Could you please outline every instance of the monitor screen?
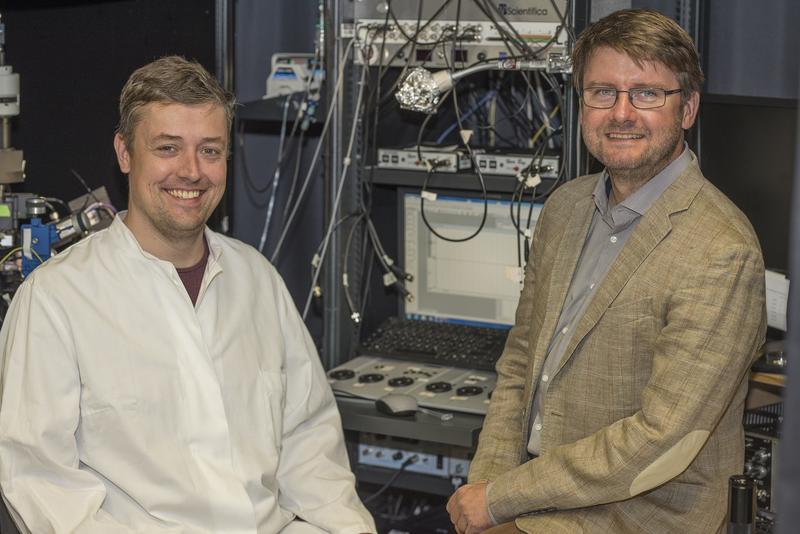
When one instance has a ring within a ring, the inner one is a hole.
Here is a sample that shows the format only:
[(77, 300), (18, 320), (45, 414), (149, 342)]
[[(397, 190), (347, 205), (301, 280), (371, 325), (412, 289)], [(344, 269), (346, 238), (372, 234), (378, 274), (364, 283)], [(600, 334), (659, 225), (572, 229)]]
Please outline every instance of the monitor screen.
[(700, 166), (705, 176), (729, 197), (747, 216), (755, 229), (762, 248), (766, 267), (787, 272), (789, 265), (789, 234), (792, 192), (798, 143), (797, 131), (798, 109), (797, 100), (739, 97), (716, 95), (702, 95), (700, 105)]
[[(519, 259), (523, 257), (524, 238), (518, 239), (517, 229), (511, 217), (511, 202), (506, 200), (489, 200), (485, 223), (480, 233), (468, 241), (452, 242), (438, 238), (428, 227), (422, 217), (420, 194), (404, 193), (402, 200), (404, 269), (414, 277), (406, 285), (414, 300), (404, 302), (404, 315), (408, 318), (507, 328), (512, 326), (521, 288), (522, 272)], [(453, 239), (468, 237), (480, 226), (484, 210), (484, 198), (445, 196), (440, 195), (434, 200), (426, 200), (424, 204), (426, 221), (441, 235)], [(529, 210), (531, 215), (531, 233), (543, 205), (514, 202), (515, 218), (519, 206), (523, 231), (527, 225)]]

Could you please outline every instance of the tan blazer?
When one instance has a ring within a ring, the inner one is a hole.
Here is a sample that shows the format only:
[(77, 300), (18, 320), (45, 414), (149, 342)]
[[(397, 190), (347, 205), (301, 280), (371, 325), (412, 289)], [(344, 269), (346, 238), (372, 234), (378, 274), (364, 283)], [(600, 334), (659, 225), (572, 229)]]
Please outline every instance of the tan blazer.
[(701, 174), (694, 157), (687, 170), (660, 196), (639, 222), (582, 317), (543, 403), (542, 454), (530, 460), (526, 448), (533, 393), (595, 208), (592, 194), (598, 175), (582, 177), (560, 187), (547, 202), (538, 221), (515, 323), (497, 367), (498, 379), (469, 476), (470, 481), (490, 480), (489, 503), (498, 522), (514, 520), (527, 533), (714, 533), (724, 528), (728, 476), (743, 471), (743, 439), (742, 416), (748, 370), (765, 334), (765, 289), (763, 260), (757, 239), (746, 217)]

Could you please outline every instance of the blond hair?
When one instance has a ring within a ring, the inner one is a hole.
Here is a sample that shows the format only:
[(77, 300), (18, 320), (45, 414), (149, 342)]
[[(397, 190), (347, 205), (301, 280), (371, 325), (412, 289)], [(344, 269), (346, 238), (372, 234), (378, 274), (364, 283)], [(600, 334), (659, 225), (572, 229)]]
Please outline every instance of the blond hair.
[(121, 91), (119, 106), (120, 121), (116, 131), (122, 138), (128, 150), (133, 151), (134, 131), (140, 119), (140, 111), (146, 105), (152, 103), (177, 103), (187, 105), (211, 104), (220, 106), (225, 110), (228, 135), (233, 121), (235, 98), (230, 92), (225, 90), (217, 80), (198, 62), (188, 60), (183, 57), (174, 55), (160, 58), (134, 71)]

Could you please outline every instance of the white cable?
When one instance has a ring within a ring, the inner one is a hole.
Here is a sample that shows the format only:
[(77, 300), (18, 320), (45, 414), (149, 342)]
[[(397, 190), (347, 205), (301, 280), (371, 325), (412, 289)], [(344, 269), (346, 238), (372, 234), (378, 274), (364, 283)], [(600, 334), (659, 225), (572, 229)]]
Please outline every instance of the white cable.
[(547, 111), (545, 109), (547, 100), (545, 99), (541, 82), (541, 78), (537, 75), (535, 76), (536, 82), (536, 86), (537, 94), (539, 101), (543, 104), (541, 110), (543, 123), (546, 127), (548, 131), (552, 131), (552, 129)]
[[(544, 124), (549, 132), (556, 130), (551, 126), (549, 115), (545, 109), (547, 102), (545, 99), (543, 90), (541, 82), (541, 78), (538, 74), (536, 77), (537, 81), (537, 87), (538, 95), (539, 99), (542, 104), (542, 112), (544, 119)], [(552, 137), (548, 137), (547, 141), (547, 145), (551, 150), (555, 149), (555, 141)], [(557, 88), (553, 87), (554, 91)]]
[[(260, 240), (258, 250), (263, 253), (263, 249), (265, 245), (274, 207), (275, 200), (277, 196), (280, 174), (285, 155), (284, 151), (285, 131), (287, 124), (289, 105), (291, 103), (294, 92), (286, 96), (284, 106), (278, 154), (278, 158), (274, 175), (271, 194), (269, 199), (265, 221)], [(300, 120), (308, 120), (305, 116), (308, 108), (308, 103), (311, 93), (312, 83), (316, 76), (316, 70), (320, 68), (319, 47), (316, 45), (315, 50), (314, 57), (311, 63), (312, 69), (304, 82), (304, 93), (300, 103), (294, 125), (290, 135), (293, 136)], [(300, 164), (300, 157), (302, 146), (298, 150), (298, 159), (296, 167)], [(291, 190), (286, 202), (291, 200)], [(303, 132), (300, 135), (300, 143), (302, 144)]]
[(364, 90), (366, 83), (366, 74), (368, 67), (362, 67), (361, 76), (355, 109), (353, 115), (353, 123), (351, 129), (346, 155), (343, 160), (343, 165), (333, 205), (333, 210), (331, 214), (327, 230), (323, 240), (322, 251), (320, 255), (322, 259), (319, 267), (315, 268), (311, 286), (307, 297), (302, 316), (305, 321), (321, 270), (321, 265), (324, 260), (333, 230), (335, 223), (348, 170), (351, 164), (351, 160), (355, 139), (355, 135), (358, 129), (357, 123), (360, 112)]
[(288, 121), (288, 116), (289, 106), (291, 99), (291, 94), (286, 96), (283, 107), (283, 111), (278, 152), (278, 158), (273, 178), (272, 189), (268, 203), (267, 210), (258, 248), (259, 252), (263, 252), (272, 215), (279, 182), (281, 168), (284, 155), (283, 151), (286, 134), (286, 128)]
[(331, 120), (332, 116), (337, 104), (337, 97), (343, 84), (344, 76), (344, 70), (347, 62), (346, 60), (355, 41), (351, 40), (348, 44), (344, 52), (340, 61), (340, 66), (337, 76), (337, 80), (321, 135), (320, 136), (309, 168), (296, 201), (283, 229), (275, 248), (270, 258), (271, 263), (275, 263), (293, 221), (301, 204), (302, 199), (309, 184), (320, 155), (320, 151), (323, 145)]

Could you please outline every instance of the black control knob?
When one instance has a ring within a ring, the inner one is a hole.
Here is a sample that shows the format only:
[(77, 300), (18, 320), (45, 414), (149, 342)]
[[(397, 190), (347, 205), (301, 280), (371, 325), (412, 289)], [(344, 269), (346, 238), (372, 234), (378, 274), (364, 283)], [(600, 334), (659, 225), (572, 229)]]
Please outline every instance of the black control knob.
[(393, 378), (388, 381), (388, 385), (394, 387), (404, 387), (412, 385), (415, 381), (411, 378), (406, 376), (398, 377)]
[(353, 378), (355, 376), (355, 372), (351, 370), (347, 369), (339, 369), (329, 373), (329, 377), (338, 380), (345, 380)]
[(361, 383), (373, 383), (378, 382), (384, 379), (384, 375), (377, 373), (370, 373), (359, 376), (358, 381)]
[(754, 467), (753, 471), (751, 474), (751, 476), (759, 480), (765, 479), (769, 474), (769, 469), (763, 465), (759, 465)]
[(765, 449), (762, 448), (758, 450), (753, 454), (753, 460), (759, 463), (764, 464), (770, 459), (771, 453)]
[(437, 393), (444, 393), (449, 391), (452, 389), (452, 385), (447, 382), (440, 381), (431, 383), (426, 386), (426, 390), (430, 392)]

